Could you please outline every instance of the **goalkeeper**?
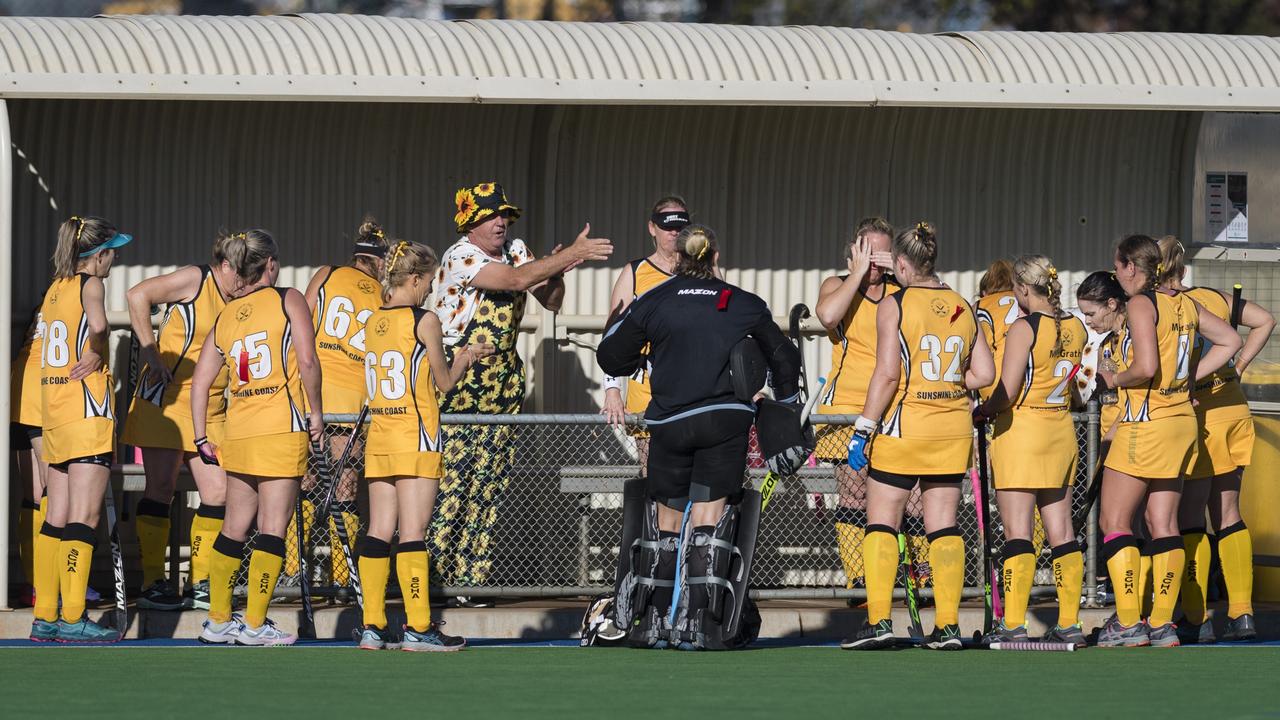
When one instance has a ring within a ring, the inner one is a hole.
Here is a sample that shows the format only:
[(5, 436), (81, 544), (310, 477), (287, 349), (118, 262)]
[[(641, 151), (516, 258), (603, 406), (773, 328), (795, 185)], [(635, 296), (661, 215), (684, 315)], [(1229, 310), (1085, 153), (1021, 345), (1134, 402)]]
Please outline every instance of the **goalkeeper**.
[(627, 492), (616, 611), (619, 627), (629, 628), (632, 644), (653, 647), (673, 645), (712, 648), (737, 647), (750, 641), (757, 630), (743, 613), (759, 508), (759, 494), (742, 491), (749, 432), (756, 415), (752, 397), (765, 383), (767, 369), (777, 402), (761, 401), (760, 439), (772, 467), (786, 475), (807, 457), (799, 420), (799, 354), (775, 323), (761, 298), (718, 279), (715, 270), (718, 253), (714, 231), (691, 224), (676, 239), (678, 257), (674, 278), (642, 295), (612, 322), (598, 348), (598, 363), (609, 376), (628, 376), (644, 359), (641, 349), (650, 344), (652, 400), (644, 416), (652, 439), (643, 493)]

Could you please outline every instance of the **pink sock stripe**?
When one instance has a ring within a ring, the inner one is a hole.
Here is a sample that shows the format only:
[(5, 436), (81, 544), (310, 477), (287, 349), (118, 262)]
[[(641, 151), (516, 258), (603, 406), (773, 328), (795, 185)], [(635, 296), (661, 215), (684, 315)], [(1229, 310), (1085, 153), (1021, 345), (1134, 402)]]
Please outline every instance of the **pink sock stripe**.
[(1116, 538), (1123, 537), (1131, 535), (1130, 533), (1121, 533), (1116, 533), (1107, 534), (1104, 538), (1104, 542), (1108, 543)]

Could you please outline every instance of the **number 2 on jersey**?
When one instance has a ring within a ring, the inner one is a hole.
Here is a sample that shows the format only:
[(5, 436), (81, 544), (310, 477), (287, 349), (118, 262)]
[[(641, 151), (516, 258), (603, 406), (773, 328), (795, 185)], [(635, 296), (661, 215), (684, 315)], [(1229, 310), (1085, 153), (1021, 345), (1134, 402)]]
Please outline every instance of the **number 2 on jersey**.
[(1072, 377), (1071, 373), (1075, 366), (1075, 364), (1069, 360), (1060, 360), (1054, 365), (1053, 377), (1058, 378), (1063, 378), (1048, 395), (1045, 401), (1047, 405), (1065, 405), (1068, 401), (1068, 384)]
[[(964, 339), (959, 336), (948, 336), (944, 341), (933, 335), (922, 335), (919, 349), (928, 353), (928, 358), (921, 362), (921, 373), (925, 379), (930, 381), (963, 382), (963, 376), (960, 370), (961, 358), (965, 349)], [(951, 360), (945, 373), (942, 373), (943, 352), (951, 354)]]

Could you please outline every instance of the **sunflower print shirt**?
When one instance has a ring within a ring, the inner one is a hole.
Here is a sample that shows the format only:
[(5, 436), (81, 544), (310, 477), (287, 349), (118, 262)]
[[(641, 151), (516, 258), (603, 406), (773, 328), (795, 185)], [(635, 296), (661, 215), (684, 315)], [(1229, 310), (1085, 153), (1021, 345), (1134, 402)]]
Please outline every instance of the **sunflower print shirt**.
[(470, 284), (482, 268), (491, 263), (502, 263), (519, 267), (535, 259), (522, 239), (512, 239), (505, 244), (501, 258), (491, 257), (464, 237), (459, 240), (446, 251), (441, 261), (430, 305), (441, 321), (445, 345), (450, 346), (460, 343), (480, 304), (482, 290)]

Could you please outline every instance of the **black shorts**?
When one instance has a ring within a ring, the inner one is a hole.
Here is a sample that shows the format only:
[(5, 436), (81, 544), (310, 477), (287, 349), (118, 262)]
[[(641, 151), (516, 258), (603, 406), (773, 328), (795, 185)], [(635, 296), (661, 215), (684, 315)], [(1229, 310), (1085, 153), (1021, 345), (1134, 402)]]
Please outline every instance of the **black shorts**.
[(919, 483), (959, 484), (965, 479), (966, 473), (931, 475), (907, 475), (885, 472), (872, 467), (867, 470), (870, 478), (885, 484), (901, 489), (911, 491)]
[(647, 487), (650, 497), (675, 509), (683, 510), (688, 502), (703, 502), (725, 497), (733, 504), (740, 498), (744, 482), (749, 435), (754, 418), (753, 414), (744, 410), (712, 410), (665, 423), (648, 425), (651, 437), (648, 461)]
[(83, 457), (74, 458), (62, 463), (50, 465), (53, 468), (63, 472), (67, 472), (70, 465), (81, 464), (97, 465), (108, 468), (112, 467), (113, 456), (109, 453), (105, 453)]
[(10, 424), (10, 446), (11, 452), (25, 451), (33, 449), (31, 441), (42, 436), (42, 428), (38, 426), (34, 426), (12, 422)]

